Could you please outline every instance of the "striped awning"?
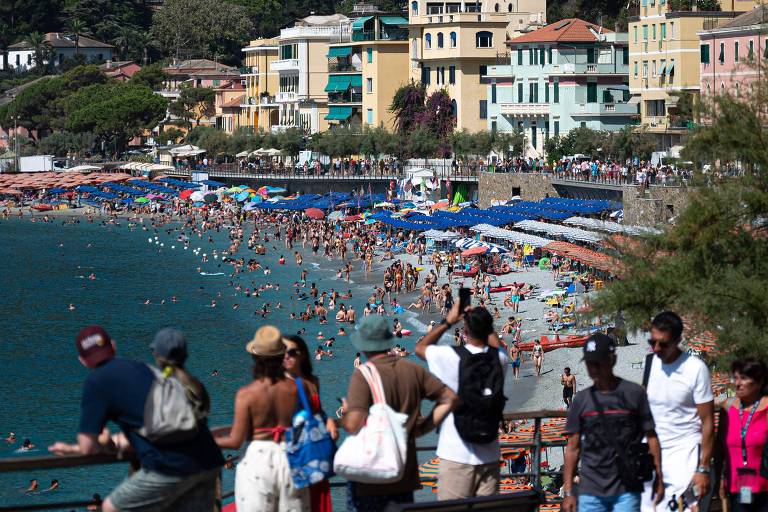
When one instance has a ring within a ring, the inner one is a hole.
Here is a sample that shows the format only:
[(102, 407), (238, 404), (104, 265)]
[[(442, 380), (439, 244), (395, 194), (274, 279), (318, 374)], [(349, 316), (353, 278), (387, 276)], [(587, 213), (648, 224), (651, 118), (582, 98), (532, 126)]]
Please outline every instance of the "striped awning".
[(340, 106), (332, 106), (329, 108), (329, 112), (325, 117), (326, 120), (331, 120), (344, 121), (350, 118), (353, 110), (352, 107)]
[(336, 47), (330, 47), (328, 52), (327, 57), (331, 58), (336, 57), (345, 57), (349, 56), (352, 52), (352, 46), (338, 46)]

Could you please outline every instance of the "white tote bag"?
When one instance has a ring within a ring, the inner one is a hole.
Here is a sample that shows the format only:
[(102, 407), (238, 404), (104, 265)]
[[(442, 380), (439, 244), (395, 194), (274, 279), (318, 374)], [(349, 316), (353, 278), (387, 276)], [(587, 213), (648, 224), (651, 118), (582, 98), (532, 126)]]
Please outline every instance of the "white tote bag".
[(370, 387), (374, 403), (369, 409), (366, 423), (356, 435), (348, 436), (336, 453), (334, 460), (334, 473), (350, 481), (375, 484), (384, 484), (399, 481), (403, 475), (407, 454), (407, 435), (405, 426), (408, 416), (395, 411), (387, 404), (380, 376), (374, 365), (368, 362), (358, 368)]

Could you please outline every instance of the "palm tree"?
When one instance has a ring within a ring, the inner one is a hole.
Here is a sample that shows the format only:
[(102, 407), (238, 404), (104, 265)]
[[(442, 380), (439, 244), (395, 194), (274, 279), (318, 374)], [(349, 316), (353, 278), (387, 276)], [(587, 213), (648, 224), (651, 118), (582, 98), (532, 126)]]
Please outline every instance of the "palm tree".
[(26, 36), (25, 41), (29, 47), (33, 52), (33, 58), (36, 68), (42, 72), (46, 60), (50, 55), (51, 48), (49, 42), (45, 39), (45, 35), (35, 30)]
[(142, 66), (146, 66), (149, 61), (149, 50), (154, 49), (159, 47), (159, 43), (152, 36), (149, 32), (135, 32), (133, 36), (133, 42), (136, 48), (140, 48), (142, 53)]
[(130, 28), (125, 26), (121, 26), (118, 35), (112, 40), (113, 44), (117, 47), (120, 57), (124, 59), (127, 50), (135, 36), (135, 32)]
[(85, 35), (89, 32), (84, 22), (78, 19), (71, 19), (68, 24), (69, 32), (74, 36), (75, 48), (75, 53), (77, 57), (79, 54), (79, 40), (81, 36)]

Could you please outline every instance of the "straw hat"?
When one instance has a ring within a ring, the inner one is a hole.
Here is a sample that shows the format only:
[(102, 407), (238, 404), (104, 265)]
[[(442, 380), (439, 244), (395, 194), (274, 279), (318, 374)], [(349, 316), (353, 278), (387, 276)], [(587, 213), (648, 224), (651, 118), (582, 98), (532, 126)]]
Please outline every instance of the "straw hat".
[(283, 355), (286, 351), (286, 347), (282, 340), (282, 334), (277, 328), (271, 325), (266, 325), (257, 330), (253, 338), (246, 346), (246, 351), (253, 355), (267, 357), (274, 357)]

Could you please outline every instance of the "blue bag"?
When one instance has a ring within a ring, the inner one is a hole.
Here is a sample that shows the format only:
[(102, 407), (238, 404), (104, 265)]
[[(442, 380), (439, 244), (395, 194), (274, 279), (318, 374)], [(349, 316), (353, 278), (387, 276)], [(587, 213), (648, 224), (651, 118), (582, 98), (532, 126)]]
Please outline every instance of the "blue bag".
[(295, 378), (302, 409), (294, 415), (291, 428), (286, 431), (286, 451), (293, 481), (296, 488), (301, 489), (330, 478), (334, 475), (333, 468), (333, 462), (336, 449), (335, 443), (327, 429), (325, 415), (321, 412), (313, 415), (301, 379)]

